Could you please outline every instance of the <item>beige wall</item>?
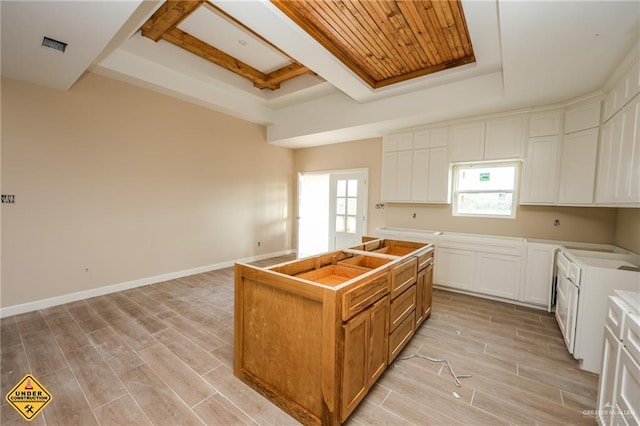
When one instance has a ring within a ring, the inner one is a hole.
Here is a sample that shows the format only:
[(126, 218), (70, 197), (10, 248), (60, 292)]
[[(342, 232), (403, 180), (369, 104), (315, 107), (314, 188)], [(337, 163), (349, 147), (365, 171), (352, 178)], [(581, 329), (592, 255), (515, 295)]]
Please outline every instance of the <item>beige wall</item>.
[[(518, 206), (515, 219), (495, 219), (452, 217), (451, 212), (451, 205), (431, 204), (401, 204), (387, 203), (384, 209), (374, 209), (375, 204), (380, 202), (381, 168), (381, 138), (298, 150), (294, 151), (296, 172), (368, 167), (370, 180), (368, 200), (369, 206), (369, 233), (377, 227), (399, 227), (470, 233), (575, 241), (605, 243), (610, 244), (614, 243), (616, 232), (617, 209), (609, 208), (584, 208), (529, 206)], [(560, 219), (560, 227), (554, 227), (554, 219)]]
[(618, 209), (616, 235), (615, 233), (615, 244), (619, 246), (623, 247), (636, 253), (640, 253), (640, 208), (622, 208)]
[(11, 80), (2, 79), (2, 194), (16, 194), (16, 205), (2, 205), (2, 307), (203, 266), (291, 249), (291, 203), (294, 178), (293, 151), (266, 145), (265, 128), (137, 87), (89, 73), (68, 92), (55, 91)]

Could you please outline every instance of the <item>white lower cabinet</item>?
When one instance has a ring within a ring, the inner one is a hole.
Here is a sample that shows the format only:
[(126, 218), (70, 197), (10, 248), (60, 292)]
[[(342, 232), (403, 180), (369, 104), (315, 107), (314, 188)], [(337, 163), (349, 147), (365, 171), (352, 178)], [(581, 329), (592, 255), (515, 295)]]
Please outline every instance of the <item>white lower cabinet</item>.
[(552, 284), (554, 275), (555, 255), (558, 246), (550, 244), (526, 242), (526, 248), (525, 271), (525, 278), (522, 284), (520, 292), (521, 297), (519, 300), (526, 303), (544, 306), (549, 310), (551, 309), (551, 298)]
[[(605, 324), (604, 333), (602, 366), (599, 379), (596, 418), (599, 425), (640, 425), (640, 317), (637, 313), (638, 307), (629, 306), (619, 298), (615, 296), (609, 296), (608, 312)], [(636, 305), (638, 296), (634, 297)]]
[(453, 237), (441, 237), (436, 243), (435, 266), (435, 273), (434, 284), (441, 286), (491, 296), (514, 300), (518, 300), (520, 285), (522, 278), (522, 240), (516, 239), (484, 238), (459, 236)]
[(475, 286), (475, 291), (485, 294), (511, 299), (517, 299), (519, 287), (521, 268), (521, 257), (501, 254), (479, 252), (477, 255), (477, 274)]
[(435, 256), (435, 282), (440, 285), (462, 290), (473, 291), (474, 272), (476, 252), (468, 250), (464, 250), (449, 248), (437, 248)]

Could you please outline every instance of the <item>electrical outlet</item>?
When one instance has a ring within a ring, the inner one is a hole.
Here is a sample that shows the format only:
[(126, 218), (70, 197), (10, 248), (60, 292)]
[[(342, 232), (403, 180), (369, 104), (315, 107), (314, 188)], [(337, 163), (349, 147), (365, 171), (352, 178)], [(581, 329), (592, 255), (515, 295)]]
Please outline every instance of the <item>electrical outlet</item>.
[(2, 194), (1, 197), (1, 202), (4, 203), (15, 203), (15, 195), (6, 194)]
[(417, 217), (416, 213), (413, 213), (412, 218), (416, 219), (415, 218)]
[(261, 246), (261, 242), (259, 242), (261, 241), (257, 242), (257, 246), (260, 247)]
[(560, 221), (559, 219), (555, 219), (554, 222), (554, 227), (559, 227), (560, 225)]

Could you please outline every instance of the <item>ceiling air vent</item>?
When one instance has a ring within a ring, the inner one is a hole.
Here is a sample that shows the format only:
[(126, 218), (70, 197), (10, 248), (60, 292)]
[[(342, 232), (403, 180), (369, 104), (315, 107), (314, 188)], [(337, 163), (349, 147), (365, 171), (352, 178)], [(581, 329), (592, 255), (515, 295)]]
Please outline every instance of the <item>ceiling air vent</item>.
[(67, 43), (52, 39), (45, 36), (42, 42), (42, 46), (43, 46), (57, 50), (64, 53), (67, 46)]

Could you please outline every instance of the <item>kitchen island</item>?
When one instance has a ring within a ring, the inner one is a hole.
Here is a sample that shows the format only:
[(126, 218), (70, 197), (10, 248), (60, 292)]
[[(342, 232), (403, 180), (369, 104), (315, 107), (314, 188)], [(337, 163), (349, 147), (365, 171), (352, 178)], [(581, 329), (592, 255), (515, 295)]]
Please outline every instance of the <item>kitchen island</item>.
[(374, 239), (365, 237), (361, 245), (264, 268), (241, 264), (235, 265), (235, 329), (234, 374), (303, 424), (341, 425), (365, 396), (374, 383), (410, 340), (416, 329), (431, 313), (433, 245), (386, 239)]

